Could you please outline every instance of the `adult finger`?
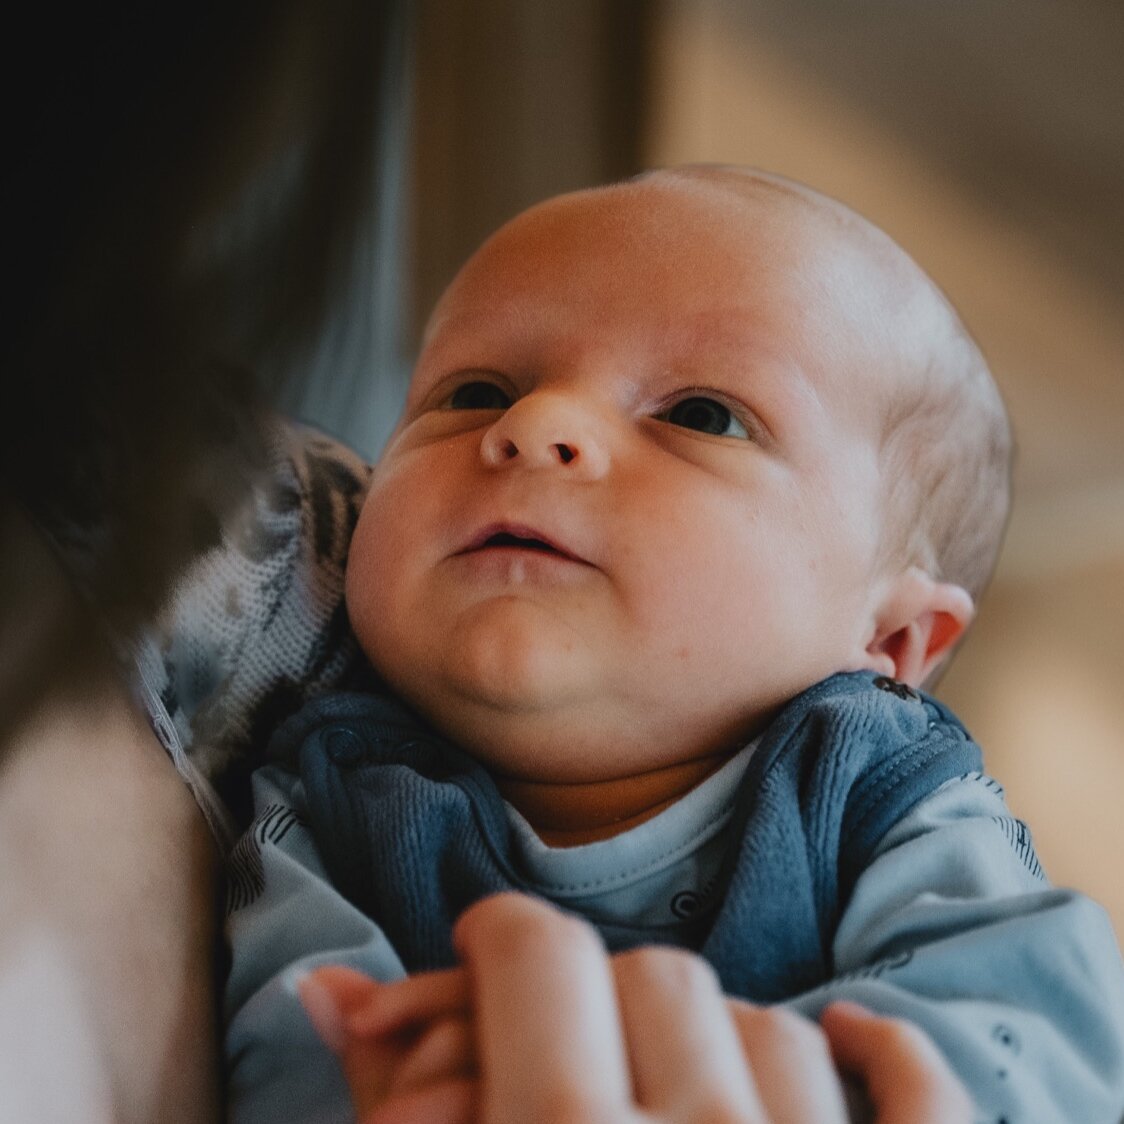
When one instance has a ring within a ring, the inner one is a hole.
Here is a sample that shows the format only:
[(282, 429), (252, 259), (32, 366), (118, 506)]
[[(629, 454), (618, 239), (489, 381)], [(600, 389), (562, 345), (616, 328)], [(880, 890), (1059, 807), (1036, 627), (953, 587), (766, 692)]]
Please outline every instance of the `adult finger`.
[(842, 1089), (826, 1036), (816, 1024), (791, 1011), (778, 1007), (758, 1007), (739, 1000), (726, 1000), (769, 1121), (815, 1122), (819, 1124), (844, 1124), (849, 1119)]
[(732, 1015), (712, 968), (692, 953), (670, 948), (643, 948), (614, 956), (612, 963), (636, 1098), (640, 1108), (662, 1121), (729, 1120), (760, 1121), (770, 1120), (746, 1063)]
[(391, 1096), (399, 1095), (407, 1091), (461, 1078), (472, 1079), (476, 1076), (475, 1051), (470, 1022), (466, 1017), (441, 1019), (426, 1029), (403, 1059), (393, 1076), (389, 1091)]
[[(464, 1092), (475, 1075), (474, 1053), (467, 1007), (467, 979), (454, 980), (454, 972), (432, 973), (394, 984), (383, 984), (349, 968), (334, 965), (313, 970), (297, 984), (304, 1008), (324, 1042), (339, 1056), (359, 1118), (364, 1120), (389, 1100), (397, 1098), (403, 1110), (422, 1114), (419, 1119), (447, 1120), (453, 1124), (466, 1102)], [(373, 1008), (374, 1017), (366, 1020), (379, 1028), (374, 1031), (356, 1031)], [(389, 1003), (384, 1002), (388, 992), (398, 990), (401, 994)], [(405, 987), (416, 980), (419, 987)]]
[(820, 1020), (838, 1064), (863, 1078), (877, 1113), (877, 1124), (968, 1124), (973, 1114), (971, 1099), (932, 1041), (919, 1027), (907, 1021), (880, 1016), (852, 1002), (836, 1002), (825, 1009)]
[(480, 1119), (488, 1124), (533, 1120), (622, 1121), (629, 1119), (630, 1085), (608, 958), (593, 928), (541, 902), (522, 895), (503, 894), (479, 902), (462, 915), (454, 931), (455, 945), (471, 976), (478, 1064), (481, 1076)]
[(360, 1124), (474, 1124), (477, 1120), (477, 1083), (466, 1079), (456, 1079), (409, 1090), (397, 1096), (392, 1096), (370, 1112), (359, 1117)]
[(403, 1047), (380, 1036), (356, 1036), (349, 1031), (349, 1020), (377, 995), (381, 985), (363, 974), (341, 966), (318, 968), (298, 982), (298, 992), (309, 1019), (326, 1045), (336, 1053), (344, 1073), (355, 1109), (361, 1119), (368, 1110), (384, 1100), (403, 1053)]
[(310, 1020), (325, 1044), (338, 1053), (345, 1047), (350, 1021), (367, 1005), (372, 1002), (380, 986), (371, 978), (350, 968), (333, 965), (316, 969), (297, 982), (298, 994)]
[(367, 1003), (353, 1012), (349, 1019), (349, 1029), (355, 1034), (387, 1034), (419, 1024), (467, 1013), (469, 1006), (468, 975), (462, 968), (425, 972), (391, 983), (380, 985)]

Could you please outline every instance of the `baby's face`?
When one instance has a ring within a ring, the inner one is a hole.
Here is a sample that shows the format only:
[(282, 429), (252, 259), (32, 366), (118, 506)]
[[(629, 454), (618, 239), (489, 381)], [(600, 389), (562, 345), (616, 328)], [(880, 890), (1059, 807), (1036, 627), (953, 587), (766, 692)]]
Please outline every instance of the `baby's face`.
[(346, 590), (353, 625), (371, 661), (407, 701), (500, 774), (527, 780), (577, 782), (630, 776), (727, 750), (745, 739), (787, 698), (834, 671), (869, 665), (881, 525), (879, 388), (887, 373), (865, 343), (862, 257), (834, 247), (838, 235), (810, 220), (807, 205), (682, 187), (657, 180), (552, 200), (505, 226), (461, 271), (435, 313), (414, 375), (404, 416), (377, 468), (352, 546)]

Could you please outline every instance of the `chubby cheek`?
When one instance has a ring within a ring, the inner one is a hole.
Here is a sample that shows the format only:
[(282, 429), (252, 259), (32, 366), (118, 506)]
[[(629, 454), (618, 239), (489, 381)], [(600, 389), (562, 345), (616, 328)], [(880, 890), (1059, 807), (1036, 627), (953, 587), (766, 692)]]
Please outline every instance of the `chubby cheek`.
[(629, 617), (636, 631), (637, 661), (676, 666), (683, 674), (697, 668), (707, 669), (721, 658), (749, 615), (744, 590), (743, 545), (739, 536), (715, 536), (711, 531), (713, 524), (703, 519), (686, 519), (669, 514), (642, 534), (632, 535), (631, 557), (621, 571), (631, 576), (625, 592)]
[(402, 516), (409, 504), (398, 498), (390, 500), (390, 491), (372, 491), (363, 507), (350, 547), (345, 582), (346, 604), (352, 628), (368, 658), (378, 666), (381, 654), (387, 646), (400, 641), (402, 611), (408, 602), (409, 568), (418, 553), (418, 543), (410, 541), (411, 521)]
[(822, 631), (828, 616), (824, 578), (831, 579), (831, 560), (815, 550), (796, 522), (728, 506), (704, 513), (696, 506), (697, 519), (668, 519), (647, 541), (653, 549), (645, 552), (632, 593), (635, 619), (641, 624), (642, 643), (657, 666), (661, 661), (703, 694), (748, 693), (782, 694), (831, 661)]

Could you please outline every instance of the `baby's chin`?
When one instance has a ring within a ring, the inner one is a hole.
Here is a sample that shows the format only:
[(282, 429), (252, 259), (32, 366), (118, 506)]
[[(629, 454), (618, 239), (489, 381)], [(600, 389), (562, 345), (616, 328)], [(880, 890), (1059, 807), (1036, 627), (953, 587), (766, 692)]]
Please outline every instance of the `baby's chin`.
[[(466, 614), (447, 628), (388, 638), (368, 633), (363, 644), (376, 670), (410, 704), (458, 742), (504, 740), (504, 730), (542, 729), (570, 721), (573, 714), (595, 714), (608, 679), (598, 654), (559, 627), (546, 628), (526, 609), (518, 606), (504, 614)], [(474, 730), (489, 735), (475, 737)]]
[(586, 692), (563, 697), (559, 693), (531, 698), (510, 689), (492, 694), (436, 689), (431, 677), (422, 691), (411, 692), (408, 686), (398, 692), (435, 730), (479, 762), (508, 795), (511, 784), (578, 790), (620, 782), (653, 781), (661, 774), (672, 784), (684, 769), (696, 769), (703, 761), (725, 760), (746, 742), (741, 730), (692, 727), (688, 714), (669, 721), (665, 713), (653, 722), (654, 707), (631, 706), (610, 695)]
[[(568, 783), (587, 781), (604, 766), (604, 753), (589, 748), (594, 741), (603, 746), (596, 733), (597, 721), (579, 721), (583, 707), (567, 705), (554, 694), (516, 690), (510, 682), (493, 691), (483, 690), (475, 683), (472, 690), (454, 689), (442, 690), (431, 680), (422, 691), (399, 690), (404, 700), (440, 733), (497, 775), (528, 780)], [(581, 734), (572, 734), (579, 722)]]

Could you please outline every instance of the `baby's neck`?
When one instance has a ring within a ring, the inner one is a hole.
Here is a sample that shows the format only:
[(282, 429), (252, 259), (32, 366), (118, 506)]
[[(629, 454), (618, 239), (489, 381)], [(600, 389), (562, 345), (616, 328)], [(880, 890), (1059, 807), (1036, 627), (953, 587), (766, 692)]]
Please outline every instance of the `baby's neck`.
[(543, 842), (552, 847), (571, 847), (612, 837), (648, 820), (683, 796), (716, 771), (733, 756), (733, 750), (679, 763), (641, 775), (591, 782), (563, 783), (533, 781), (496, 777), (496, 783), (502, 795), (528, 822)]

